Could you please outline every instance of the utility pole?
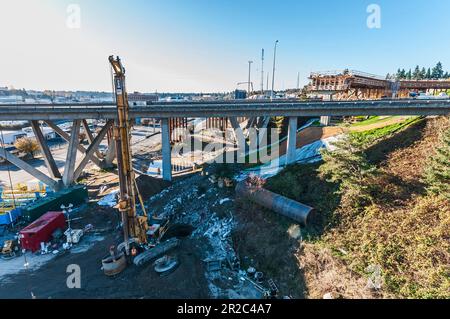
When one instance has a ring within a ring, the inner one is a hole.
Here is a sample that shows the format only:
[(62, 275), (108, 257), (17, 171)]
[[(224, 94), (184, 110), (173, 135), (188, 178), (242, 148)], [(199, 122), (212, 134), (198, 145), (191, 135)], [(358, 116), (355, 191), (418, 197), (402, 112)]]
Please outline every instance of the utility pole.
[(274, 53), (273, 66), (272, 83), (271, 99), (275, 98), (274, 97), (274, 92), (275, 76), (276, 62), (276, 58), (277, 46), (279, 42), (279, 40), (276, 40), (274, 48)]
[(297, 90), (301, 89), (300, 88), (300, 72), (298, 72), (297, 79)]
[(250, 96), (251, 90), (251, 66), (253, 62), (254, 61), (248, 61), (249, 65), (248, 81), (248, 96)]
[(264, 92), (264, 58), (265, 58), (264, 54), (265, 52), (263, 48), (262, 51), (262, 59), (261, 76), (261, 93), (263, 96)]
[(269, 91), (269, 84), (270, 72), (268, 72), (267, 77), (266, 91)]

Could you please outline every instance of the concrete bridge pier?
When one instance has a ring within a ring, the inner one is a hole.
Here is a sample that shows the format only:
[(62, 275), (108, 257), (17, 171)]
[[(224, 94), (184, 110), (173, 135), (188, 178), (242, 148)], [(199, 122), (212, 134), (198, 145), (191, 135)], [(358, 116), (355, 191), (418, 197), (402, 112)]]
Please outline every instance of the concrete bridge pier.
[(49, 172), (50, 177), (54, 179), (62, 179), (61, 173), (60, 173), (55, 161), (52, 155), (49, 147), (40, 128), (39, 121), (31, 121), (31, 125), (36, 139), (40, 147), (46, 165)]
[(290, 117), (289, 120), (288, 137), (287, 144), (286, 161), (286, 165), (290, 165), (295, 163), (296, 157), (297, 132), (298, 126), (298, 117)]
[(169, 123), (169, 119), (165, 118), (161, 120), (161, 129), (162, 141), (163, 173), (163, 179), (166, 181), (172, 181), (172, 172), (171, 153), (170, 134)]
[(331, 117), (329, 116), (321, 116), (320, 119), (320, 124), (323, 126), (329, 126), (331, 122)]
[(74, 179), (75, 166), (76, 162), (77, 150), (77, 145), (79, 145), (79, 137), (81, 120), (74, 120), (71, 132), (67, 155), (64, 169), (63, 180), (64, 185), (67, 187), (71, 185)]
[(112, 168), (113, 166), (113, 162), (116, 157), (116, 146), (114, 142), (115, 141), (109, 141), (108, 148), (108, 149), (104, 158), (103, 164), (105, 168)]
[[(88, 163), (92, 162), (101, 168), (104, 168), (106, 159), (103, 159), (104, 155), (100, 153), (99, 146), (111, 128), (114, 120), (108, 120), (105, 126), (94, 137), (94, 133), (90, 131), (87, 121), (85, 120), (75, 119), (73, 123), (70, 133), (67, 133), (53, 122), (48, 120), (43, 121), (59, 135), (69, 143), (65, 163), (63, 175), (61, 174), (42, 131), (38, 120), (34, 120), (30, 121), (36, 139), (40, 147), (41, 152), (49, 174), (43, 173), (31, 164), (0, 147), (0, 157), (26, 172), (56, 191), (70, 187), (80, 176)], [(87, 150), (80, 142), (80, 129), (83, 124), (89, 143)], [(77, 154), (79, 151), (84, 155), (77, 166)]]

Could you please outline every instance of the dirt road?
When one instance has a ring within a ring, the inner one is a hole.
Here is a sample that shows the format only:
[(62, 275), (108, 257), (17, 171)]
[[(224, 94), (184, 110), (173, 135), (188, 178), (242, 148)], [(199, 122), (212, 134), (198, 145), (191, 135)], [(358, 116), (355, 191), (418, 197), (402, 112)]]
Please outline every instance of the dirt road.
[[(198, 256), (198, 250), (195, 246), (195, 242), (189, 239), (184, 239), (180, 247), (172, 252), (181, 261), (178, 269), (167, 277), (161, 277), (155, 273), (151, 263), (143, 267), (129, 266), (124, 272), (113, 279), (105, 276), (101, 268), (101, 259), (107, 254), (109, 247), (120, 242), (120, 231), (115, 230), (119, 217), (114, 209), (101, 209), (94, 207), (83, 214), (84, 219), (73, 226), (76, 228), (90, 221), (98, 231), (94, 236), (104, 236), (103, 240), (94, 243), (90, 249), (76, 249), (61, 256), (56, 257), (45, 264), (40, 269), (28, 272), (24, 271), (18, 274), (6, 276), (0, 279), (0, 298), (12, 299), (14, 298), (27, 299), (31, 298), (31, 292), (39, 299), (67, 299), (76, 298), (91, 299), (114, 298), (162, 298), (166, 299), (179, 298), (207, 298), (209, 293), (204, 275), (203, 263)], [(81, 289), (69, 289), (66, 284), (69, 275), (66, 271), (68, 266), (73, 264), (81, 266)], [(0, 260), (0, 268), (3, 261)], [(84, 243), (88, 239), (84, 238)]]

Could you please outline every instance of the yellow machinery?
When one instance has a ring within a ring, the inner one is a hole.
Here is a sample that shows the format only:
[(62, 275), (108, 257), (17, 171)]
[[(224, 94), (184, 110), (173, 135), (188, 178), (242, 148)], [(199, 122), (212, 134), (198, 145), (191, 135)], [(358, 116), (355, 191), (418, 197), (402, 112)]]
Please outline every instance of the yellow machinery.
[(28, 202), (36, 199), (40, 196), (44, 196), (47, 192), (44, 186), (39, 184), (34, 185), (34, 184), (27, 185), (23, 184), (17, 184), (14, 189), (10, 190), (4, 190), (1, 192), (0, 211), (0, 215), (9, 213), (17, 207), (22, 206)]
[[(123, 224), (124, 240), (126, 248), (126, 253), (128, 256), (130, 251), (129, 242), (136, 242), (139, 244), (147, 244), (147, 239), (148, 221), (144, 205), (136, 184), (135, 175), (132, 165), (131, 134), (131, 124), (129, 116), (129, 106), (125, 83), (125, 70), (119, 57), (110, 56), (109, 61), (112, 67), (114, 74), (114, 87), (116, 99), (118, 117), (114, 127), (114, 138), (116, 146), (120, 189), (120, 197), (118, 207), (121, 214)], [(145, 216), (138, 216), (136, 212), (136, 194), (139, 199)]]
[(3, 246), (0, 252), (1, 252), (1, 257), (4, 259), (10, 259), (16, 257), (20, 252), (19, 244), (18, 244), (17, 240), (8, 240), (6, 241), (5, 241)]
[[(117, 155), (120, 196), (118, 206), (121, 215), (123, 226), (124, 242), (116, 247), (110, 247), (110, 255), (102, 260), (103, 270), (106, 276), (114, 276), (123, 271), (127, 265), (127, 260), (133, 259), (133, 263), (137, 266), (141, 266), (147, 262), (156, 258), (179, 245), (179, 240), (175, 238), (171, 238), (163, 243), (159, 242), (167, 228), (168, 222), (154, 217), (151, 220), (153, 224), (150, 230), (149, 223), (143, 200), (138, 189), (132, 164), (131, 135), (131, 122), (129, 116), (129, 106), (125, 83), (125, 70), (119, 57), (110, 56), (109, 61), (112, 67), (114, 74), (114, 89), (116, 98), (117, 110), (117, 119), (113, 128), (113, 132)], [(139, 200), (143, 211), (143, 216), (138, 216), (136, 208), (136, 195)], [(157, 234), (154, 234), (154, 227), (159, 224)], [(147, 236), (148, 234), (152, 236), (150, 243)]]
[(36, 200), (38, 194), (42, 196), (46, 194), (46, 189), (40, 185), (33, 186), (29, 186), (24, 184), (17, 184), (13, 190), (3, 190), (1, 197), (3, 201), (15, 201), (20, 202), (32, 200)]

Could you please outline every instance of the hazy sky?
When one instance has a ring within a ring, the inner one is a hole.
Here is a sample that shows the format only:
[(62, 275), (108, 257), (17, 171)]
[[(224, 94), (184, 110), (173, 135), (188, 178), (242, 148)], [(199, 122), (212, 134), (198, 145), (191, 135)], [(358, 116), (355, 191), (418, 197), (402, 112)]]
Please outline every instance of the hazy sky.
[[(127, 70), (128, 90), (145, 92), (164, 91), (205, 92), (235, 90), (237, 82), (247, 81), (249, 60), (253, 60), (253, 78), (256, 88), (260, 87), (261, 48), (266, 48), (266, 70), (272, 70), (273, 48), (275, 40), (279, 39), (276, 89), (296, 87), (297, 71), (301, 74), (302, 84), (306, 84), (308, 75), (311, 71), (349, 68), (384, 75), (401, 67), (410, 68), (417, 64), (431, 66), (440, 60), (446, 69), (450, 71), (450, 41), (447, 33), (450, 28), (450, 0), (339, 0), (159, 0), (71, 0), (0, 0), (0, 86), (11, 85), (17, 88), (68, 90), (111, 90), (109, 65), (107, 59), (110, 54), (120, 55)], [(374, 3), (381, 7), (381, 29), (367, 28), (367, 6)], [(81, 28), (72, 29), (67, 26), (69, 4), (78, 4), (81, 10)]]

